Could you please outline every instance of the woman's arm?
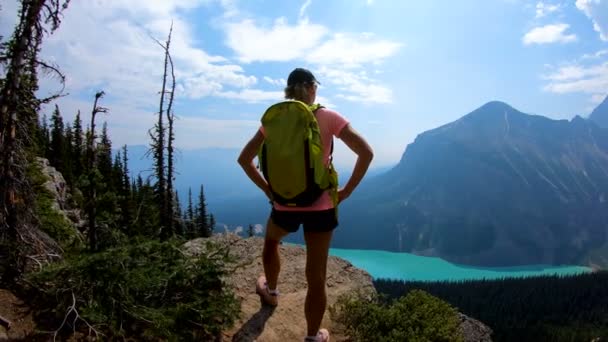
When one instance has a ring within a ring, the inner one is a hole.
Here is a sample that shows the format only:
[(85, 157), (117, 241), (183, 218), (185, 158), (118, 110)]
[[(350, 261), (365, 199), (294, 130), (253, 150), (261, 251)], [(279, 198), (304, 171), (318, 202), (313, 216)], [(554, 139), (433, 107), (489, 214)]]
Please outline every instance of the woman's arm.
[(264, 140), (263, 134), (258, 130), (257, 132), (245, 146), (238, 157), (238, 162), (241, 166), (247, 175), (266, 195), (270, 199), (272, 198), (269, 185), (257, 169), (253, 161), (256, 156), (258, 151)]
[(350, 124), (348, 124), (343, 128), (338, 136), (357, 156), (357, 159), (351, 176), (344, 187), (338, 191), (339, 203), (349, 197), (358, 185), (366, 173), (373, 158), (373, 150), (362, 136), (354, 130)]

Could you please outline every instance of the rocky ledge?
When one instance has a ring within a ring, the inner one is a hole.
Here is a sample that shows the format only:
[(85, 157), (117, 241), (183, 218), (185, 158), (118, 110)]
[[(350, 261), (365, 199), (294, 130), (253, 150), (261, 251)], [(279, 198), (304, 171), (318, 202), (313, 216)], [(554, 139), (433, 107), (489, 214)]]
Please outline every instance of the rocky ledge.
[[(258, 237), (242, 238), (232, 234), (221, 234), (211, 238), (216, 242), (230, 246), (230, 253), (238, 261), (239, 265), (226, 281), (233, 289), (237, 297), (241, 302), (241, 314), (232, 330), (224, 332), (223, 341), (251, 341), (264, 342), (301, 341), (306, 332), (306, 323), (304, 317), (304, 303), (307, 287), (305, 277), (305, 250), (302, 246), (286, 244), (280, 246), (281, 270), (278, 287), (281, 294), (278, 307), (274, 308), (261, 305), (259, 297), (255, 293), (255, 282), (258, 276), (263, 273), (261, 254), (264, 240)], [(328, 261), (327, 282), (328, 307), (334, 304), (340, 295), (348, 293), (375, 293), (371, 276), (366, 272), (353, 266), (350, 262), (331, 255)], [(460, 313), (461, 327), (465, 336), (465, 341), (491, 341), (492, 330), (480, 322)], [(321, 325), (332, 332), (332, 341), (351, 341), (337, 322), (333, 322), (328, 310)], [(205, 247), (205, 239), (197, 239), (188, 242), (185, 246), (188, 252), (194, 254), (200, 253)]]

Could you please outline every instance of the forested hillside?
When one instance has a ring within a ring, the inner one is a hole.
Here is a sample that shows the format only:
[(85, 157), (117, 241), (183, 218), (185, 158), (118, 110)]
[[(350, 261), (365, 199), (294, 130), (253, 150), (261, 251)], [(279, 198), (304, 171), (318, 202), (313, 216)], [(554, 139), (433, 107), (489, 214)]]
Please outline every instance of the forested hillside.
[(520, 278), (511, 278), (499, 280), (484, 280), (449, 282), (419, 282), (379, 279), (373, 282), (379, 293), (385, 294), (390, 298), (399, 298), (414, 290), (423, 290), (448, 302), (462, 312), (477, 318), (492, 327), (494, 341), (590, 341), (597, 337), (608, 338), (608, 271), (572, 276), (551, 276)]

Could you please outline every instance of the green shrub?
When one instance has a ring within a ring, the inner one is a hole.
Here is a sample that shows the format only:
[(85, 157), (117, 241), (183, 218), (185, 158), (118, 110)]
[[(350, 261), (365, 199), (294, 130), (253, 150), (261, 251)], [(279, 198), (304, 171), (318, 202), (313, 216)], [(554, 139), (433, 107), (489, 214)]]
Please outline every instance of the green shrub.
[(377, 298), (367, 300), (359, 296), (342, 296), (330, 310), (333, 318), (338, 322), (344, 325), (349, 335), (356, 341), (368, 341), (368, 340), (389, 342), (414, 341), (464, 341), (459, 328), (459, 321), (456, 310), (447, 303), (420, 290), (414, 290), (390, 304), (381, 304)]
[[(223, 329), (232, 325), (240, 308), (232, 293), (227, 290), (222, 280), (225, 272), (223, 266), (228, 261), (225, 253), (219, 253), (217, 247), (209, 246), (206, 253), (196, 258), (185, 255), (179, 246), (179, 241), (160, 242), (156, 241), (136, 241), (131, 244), (88, 255), (79, 255), (50, 266), (28, 277), (33, 289), (37, 289), (38, 298), (32, 301), (38, 313), (38, 322), (50, 322), (49, 327), (56, 329), (65, 321), (63, 332), (69, 335), (73, 329), (88, 333), (89, 325), (110, 340), (119, 337), (132, 337), (136, 339), (208, 340), (220, 333)], [(72, 305), (77, 311), (69, 312)], [(76, 321), (76, 326), (67, 326)]]

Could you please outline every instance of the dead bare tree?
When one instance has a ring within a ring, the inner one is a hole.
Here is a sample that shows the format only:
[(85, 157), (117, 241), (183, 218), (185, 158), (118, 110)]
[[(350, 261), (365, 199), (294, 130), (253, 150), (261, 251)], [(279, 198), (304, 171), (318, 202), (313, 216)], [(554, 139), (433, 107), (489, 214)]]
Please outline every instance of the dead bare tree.
[(168, 229), (171, 234), (174, 234), (176, 230), (176, 221), (181, 218), (175, 216), (175, 207), (173, 202), (177, 200), (174, 193), (173, 181), (175, 177), (174, 173), (175, 169), (174, 162), (174, 148), (173, 144), (175, 139), (174, 128), (174, 124), (175, 116), (172, 108), (174, 97), (176, 84), (173, 60), (169, 52), (169, 45), (171, 36), (172, 26), (171, 28), (168, 41), (167, 40), (166, 52), (169, 62), (171, 77), (171, 90), (169, 94), (169, 99), (166, 113), (167, 115), (168, 126), (167, 149), (167, 197), (171, 202), (168, 206), (168, 216), (169, 220), (168, 225)]
[(27, 152), (33, 143), (33, 129), (36, 125), (39, 106), (55, 98), (58, 94), (46, 99), (37, 99), (34, 92), (38, 89), (37, 68), (56, 73), (63, 79), (57, 68), (40, 61), (38, 57), (42, 41), (45, 34), (54, 32), (59, 26), (62, 12), (67, 6), (70, 0), (21, 0), (21, 7), (18, 21), (10, 41), (1, 52), (0, 62), (4, 65), (5, 74), (0, 81), (0, 241), (13, 245), (11, 249), (13, 253), (6, 277), (12, 279), (20, 274), (24, 266), (26, 254), (55, 254), (58, 250), (58, 246), (37, 228), (31, 206), (33, 195), (27, 180), (25, 171), (28, 164)]
[(97, 155), (95, 143), (96, 136), (95, 131), (95, 122), (96, 114), (101, 113), (107, 113), (108, 109), (98, 105), (98, 101), (105, 95), (105, 91), (100, 91), (95, 94), (95, 98), (91, 116), (90, 132), (87, 138), (87, 161), (89, 188), (88, 190), (89, 196), (87, 208), (87, 212), (89, 227), (88, 236), (89, 234), (89, 246), (92, 251), (96, 251), (98, 249), (98, 245), (96, 221), (97, 191), (96, 193), (97, 185), (96, 176), (97, 172), (96, 167), (96, 155)]
[[(174, 151), (173, 144), (174, 138), (173, 127), (174, 115), (172, 110), (175, 88), (175, 78), (173, 64), (169, 51), (171, 41), (172, 29), (172, 24), (170, 30), (167, 40), (164, 44), (154, 39), (163, 49), (165, 53), (163, 78), (160, 96), (160, 103), (158, 115), (158, 120), (153, 131), (148, 132), (152, 140), (151, 150), (147, 152), (152, 152), (155, 166), (155, 175), (157, 179), (156, 188), (160, 212), (160, 238), (163, 240), (167, 239), (173, 235), (175, 231), (175, 222), (173, 205)], [(172, 77), (171, 90), (167, 91), (168, 68)], [(165, 114), (169, 127), (165, 127), (164, 120)], [(169, 96), (167, 105), (165, 105), (165, 98), (168, 94)], [(165, 156), (165, 149), (167, 149), (167, 153)], [(168, 138), (166, 136), (168, 128)]]

